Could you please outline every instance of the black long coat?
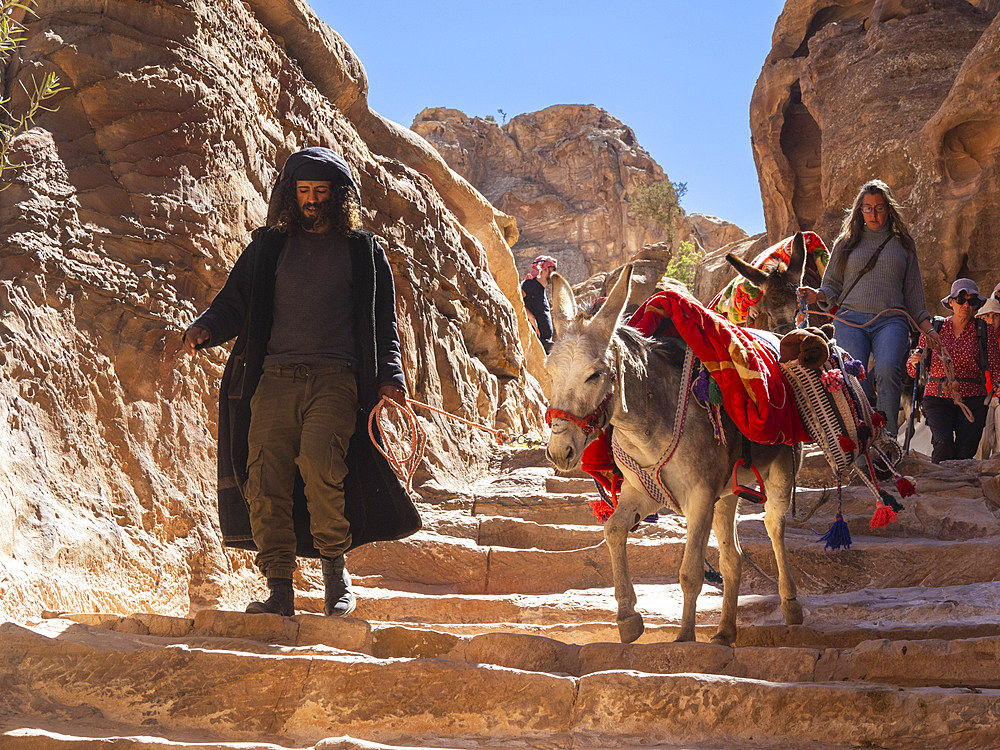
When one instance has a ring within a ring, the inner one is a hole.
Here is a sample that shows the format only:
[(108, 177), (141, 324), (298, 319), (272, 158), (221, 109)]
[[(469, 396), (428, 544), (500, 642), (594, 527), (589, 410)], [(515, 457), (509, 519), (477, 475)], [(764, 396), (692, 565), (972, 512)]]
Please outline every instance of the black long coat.
[[(384, 251), (370, 232), (357, 231), (350, 234), (358, 363), (357, 377), (359, 406), (357, 426), (347, 454), (348, 474), (345, 480), (346, 516), (351, 526), (352, 548), (369, 542), (402, 538), (419, 530), (421, 523), (415, 507), (394, 473), (369, 438), (366, 418), (378, 399), (378, 386), (389, 383), (405, 388), (396, 323), (393, 278)], [(237, 337), (220, 385), (218, 452), (218, 494), (220, 523), (224, 545), (256, 550), (251, 534), (246, 494), (250, 401), (260, 379), (272, 324), (276, 265), (288, 236), (272, 228), (261, 228), (237, 261), (226, 283), (207, 310), (195, 322), (210, 331), (210, 339), (202, 346), (215, 346)], [(296, 476), (294, 515), (298, 556), (318, 557), (309, 528), (309, 518), (301, 476)]]

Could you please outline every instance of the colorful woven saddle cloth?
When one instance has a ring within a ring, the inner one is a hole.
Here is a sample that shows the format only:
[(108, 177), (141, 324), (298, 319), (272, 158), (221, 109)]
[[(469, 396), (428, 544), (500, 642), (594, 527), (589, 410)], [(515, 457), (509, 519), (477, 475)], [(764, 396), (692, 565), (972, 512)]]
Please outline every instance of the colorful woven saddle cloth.
[[(712, 300), (708, 308), (725, 316), (731, 322), (742, 325), (747, 323), (750, 310), (761, 297), (761, 291), (754, 283), (738, 275), (725, 286), (721, 292)], [(819, 235), (807, 230), (803, 235), (806, 251), (806, 270), (815, 272), (817, 279), (821, 279), (829, 258), (829, 252)], [(781, 263), (788, 264), (794, 236), (790, 236), (769, 247), (756, 256), (751, 263), (752, 266), (766, 272), (772, 271)]]
[(675, 336), (683, 339), (716, 383), (722, 395), (722, 404), (727, 414), (745, 436), (757, 443), (793, 445), (811, 439), (800, 418), (790, 385), (778, 362), (777, 339), (766, 332), (752, 332), (734, 324), (721, 315), (702, 306), (692, 299), (672, 291), (660, 291), (639, 307), (627, 323), (647, 335), (660, 337)]
[[(736, 325), (685, 296), (669, 290), (658, 292), (642, 304), (627, 323), (647, 336), (682, 338), (692, 351), (721, 391), (722, 406), (741, 432), (755, 442), (769, 444), (793, 444), (812, 440), (799, 415), (790, 384), (778, 363), (776, 339), (768, 334), (761, 338)], [(581, 469), (592, 475), (605, 492), (616, 493), (620, 485), (607, 435), (603, 433), (584, 450)]]
[[(876, 514), (873, 518), (872, 527), (881, 526), (895, 518), (895, 512), (902, 509), (893, 497), (879, 487), (879, 474), (884, 472), (883, 478), (895, 477), (897, 489), (903, 497), (913, 494), (914, 486), (894, 468), (902, 456), (898, 443), (884, 432), (885, 418), (873, 410), (861, 386), (865, 374), (863, 365), (833, 343), (831, 347), (831, 356), (820, 369), (808, 369), (793, 361), (780, 365), (791, 385), (799, 412), (813, 442), (819, 446), (838, 479), (838, 483), (845, 483), (856, 477), (871, 490), (876, 501)], [(881, 513), (883, 506), (893, 513)]]

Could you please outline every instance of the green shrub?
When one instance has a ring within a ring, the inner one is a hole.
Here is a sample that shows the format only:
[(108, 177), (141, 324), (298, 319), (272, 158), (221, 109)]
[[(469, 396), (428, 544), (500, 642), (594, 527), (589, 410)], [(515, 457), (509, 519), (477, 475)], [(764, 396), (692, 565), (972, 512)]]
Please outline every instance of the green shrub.
[(683, 241), (679, 246), (669, 262), (664, 275), (675, 279), (690, 287), (694, 280), (696, 266), (701, 257), (693, 241)]
[[(0, 182), (6, 187), (6, 174), (20, 165), (10, 162), (10, 145), (14, 137), (32, 123), (39, 111), (56, 111), (42, 104), (67, 88), (59, 86), (59, 78), (52, 72), (45, 74), (40, 82), (32, 78), (33, 92), (25, 91), (29, 98), (24, 111), (18, 114), (11, 110), (11, 96), (0, 99)], [(31, 12), (37, 0), (0, 0), (0, 67), (6, 68), (15, 52), (25, 39), (26, 26), (14, 18), (14, 11), (19, 10)]]

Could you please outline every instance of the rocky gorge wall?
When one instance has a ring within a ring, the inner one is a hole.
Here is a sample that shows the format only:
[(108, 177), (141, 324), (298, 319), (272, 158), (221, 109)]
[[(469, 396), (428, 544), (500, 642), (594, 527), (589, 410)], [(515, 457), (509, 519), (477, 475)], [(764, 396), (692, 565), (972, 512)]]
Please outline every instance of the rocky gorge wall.
[[(406, 377), (414, 397), (514, 434), (541, 429), (542, 351), (526, 323), (510, 246), (517, 238), (514, 220), (497, 211), (417, 136), (368, 109), (366, 72), (349, 47), (299, 0), (160, 0), (47, 0), (29, 22), (29, 37), (4, 78), (17, 106), (19, 85), (52, 70), (68, 88), (15, 145), (15, 159), (23, 165), (0, 199), (0, 441), (0, 615), (47, 609), (180, 612), (242, 603), (257, 579), (247, 554), (224, 551), (219, 540), (215, 507), (216, 399), (226, 351), (212, 350), (187, 361), (176, 355), (183, 328), (211, 301), (255, 226), (261, 225), (278, 164), (305, 145), (328, 145), (345, 154), (362, 189), (365, 226), (385, 238), (395, 278)], [(466, 482), (490, 460), (485, 435), (422, 413), (431, 442), (419, 477), (432, 486)]]
[[(654, 222), (633, 217), (628, 208), (636, 190), (669, 179), (660, 165), (642, 148), (632, 130), (605, 111), (593, 105), (554, 105), (538, 112), (517, 115), (503, 125), (447, 108), (427, 108), (417, 115), (411, 128), (435, 146), (451, 167), (473, 185), (500, 210), (516, 218), (521, 239), (513, 248), (519, 268), (525, 271), (535, 256), (545, 253), (558, 259), (560, 272), (574, 284), (617, 267), (647, 246), (666, 241), (666, 232)], [(680, 212), (674, 230), (674, 242), (690, 240), (703, 249), (713, 249), (747, 235), (733, 223), (700, 214), (686, 216)]]
[(904, 206), (904, 217), (915, 238), (932, 315), (943, 312), (935, 301), (946, 294), (953, 279), (967, 275), (989, 290), (1000, 280), (1000, 120), (1000, 4), (994, 0), (971, 2), (964, 0), (789, 0), (775, 26), (772, 50), (764, 64), (752, 98), (750, 114), (754, 153), (760, 178), (768, 238), (773, 242), (800, 229), (817, 231), (831, 245), (860, 185), (875, 176), (887, 181)]

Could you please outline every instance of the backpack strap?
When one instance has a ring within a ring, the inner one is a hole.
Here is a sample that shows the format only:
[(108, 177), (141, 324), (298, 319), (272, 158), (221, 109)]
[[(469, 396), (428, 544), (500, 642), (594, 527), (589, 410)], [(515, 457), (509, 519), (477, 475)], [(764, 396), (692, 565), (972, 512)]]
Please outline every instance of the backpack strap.
[(977, 359), (977, 363), (979, 367), (983, 384), (985, 385), (985, 374), (988, 370), (989, 366), (988, 349), (988, 323), (983, 319), (974, 316), (973, 320), (977, 337), (978, 346)]
[(869, 260), (846, 290), (839, 295), (840, 305), (842, 306), (853, 289), (862, 278), (875, 267), (880, 255), (887, 244), (895, 235), (890, 233), (878, 247)]

